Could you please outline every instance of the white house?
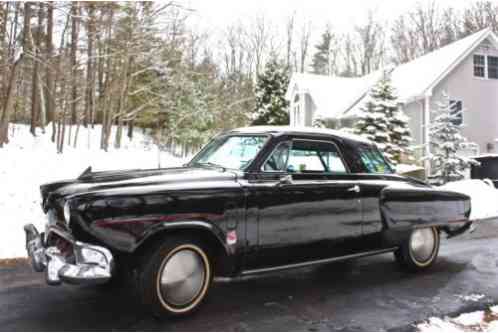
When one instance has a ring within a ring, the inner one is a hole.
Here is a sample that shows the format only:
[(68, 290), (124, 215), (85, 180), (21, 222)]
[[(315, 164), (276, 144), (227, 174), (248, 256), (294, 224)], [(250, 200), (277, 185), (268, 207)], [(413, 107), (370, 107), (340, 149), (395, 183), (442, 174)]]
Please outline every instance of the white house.
[[(461, 120), (463, 127), (463, 135), (475, 144), (473, 153), (498, 153), (498, 39), (490, 29), (485, 29), (409, 62), (391, 69), (392, 81), (397, 91), (401, 108), (410, 119), (409, 123), (412, 133), (414, 146), (423, 147), (426, 151), (420, 151), (419, 155), (427, 154), (428, 131), (425, 130), (430, 122), (431, 116), (429, 110), (436, 107), (436, 102), (440, 100), (443, 92), (449, 93), (456, 111), (463, 110)], [(334, 77), (299, 73), (293, 74), (287, 92), (287, 98), (290, 102), (290, 126), (312, 126), (318, 119), (332, 127), (349, 127), (354, 120), (356, 111), (365, 103), (366, 94), (380, 77), (382, 72), (378, 71), (363, 77), (355, 78)]]

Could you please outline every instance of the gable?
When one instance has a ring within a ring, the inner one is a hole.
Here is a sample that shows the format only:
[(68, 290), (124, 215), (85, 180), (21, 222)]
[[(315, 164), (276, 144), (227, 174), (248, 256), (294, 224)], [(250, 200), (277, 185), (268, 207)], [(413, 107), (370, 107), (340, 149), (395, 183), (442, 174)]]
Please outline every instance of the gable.
[(432, 88), (442, 80), (485, 40), (496, 42), (496, 38), (490, 29), (486, 29), (455, 42), (395, 68), (392, 73), (392, 81), (397, 90), (400, 101), (406, 103), (423, 97), (426, 93), (430, 94)]

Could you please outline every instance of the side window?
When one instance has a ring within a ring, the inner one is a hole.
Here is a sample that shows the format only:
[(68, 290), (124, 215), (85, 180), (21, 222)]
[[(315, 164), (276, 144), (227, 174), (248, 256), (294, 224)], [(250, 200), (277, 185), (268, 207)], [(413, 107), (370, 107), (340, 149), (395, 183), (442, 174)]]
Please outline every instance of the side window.
[(287, 171), (292, 172), (326, 172), (326, 166), (322, 162), (318, 153), (316, 150), (304, 149), (297, 149), (294, 146), (290, 152), (290, 154), (287, 169)]
[(276, 172), (281, 171), (286, 171), (288, 161), (291, 144), (290, 140), (286, 142), (281, 142), (274, 150), (270, 156), (265, 162), (262, 167), (262, 171)]
[(340, 156), (338, 151), (334, 150), (330, 150), (326, 151), (322, 151), (322, 156), (325, 163), (329, 172), (336, 173), (346, 173), (347, 171), (345, 166)]
[(336, 146), (332, 143), (317, 141), (296, 140), (292, 142), (286, 142), (280, 143), (263, 165), (262, 171), (273, 172), (277, 171), (293, 173), (346, 173), (347, 169)]
[(395, 173), (394, 171), (384, 158), (381, 153), (377, 149), (370, 147), (362, 147), (358, 149), (360, 157), (364, 165), (368, 171), (368, 173), (389, 174)]

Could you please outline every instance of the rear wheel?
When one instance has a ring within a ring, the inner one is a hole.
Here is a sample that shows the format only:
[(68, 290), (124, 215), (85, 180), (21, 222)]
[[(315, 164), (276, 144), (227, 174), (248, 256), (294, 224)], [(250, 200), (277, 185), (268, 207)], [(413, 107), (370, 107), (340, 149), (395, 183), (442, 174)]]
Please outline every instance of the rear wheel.
[(411, 234), (409, 239), (403, 243), (395, 253), (395, 257), (398, 263), (399, 263), (405, 268), (412, 271), (422, 271), (432, 266), (436, 261), (439, 249), (440, 241), (440, 236), (438, 231), (434, 226), (429, 228), (424, 228), (414, 229)]
[(177, 237), (166, 241), (151, 251), (143, 259), (142, 267), (139, 274), (139, 290), (142, 296), (143, 303), (151, 309), (154, 314), (160, 316), (164, 315), (175, 316), (186, 315), (196, 310), (205, 298), (211, 283), (213, 275), (213, 271), (209, 256), (208, 248), (199, 241), (182, 237)]

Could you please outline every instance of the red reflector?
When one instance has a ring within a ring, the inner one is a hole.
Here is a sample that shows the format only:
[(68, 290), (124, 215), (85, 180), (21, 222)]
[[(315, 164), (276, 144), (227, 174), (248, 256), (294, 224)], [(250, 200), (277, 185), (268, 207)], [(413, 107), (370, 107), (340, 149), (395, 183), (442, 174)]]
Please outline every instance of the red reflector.
[(232, 245), (236, 244), (237, 240), (237, 236), (236, 231), (230, 231), (227, 233), (226, 240), (228, 245)]

